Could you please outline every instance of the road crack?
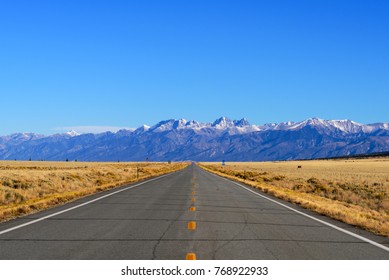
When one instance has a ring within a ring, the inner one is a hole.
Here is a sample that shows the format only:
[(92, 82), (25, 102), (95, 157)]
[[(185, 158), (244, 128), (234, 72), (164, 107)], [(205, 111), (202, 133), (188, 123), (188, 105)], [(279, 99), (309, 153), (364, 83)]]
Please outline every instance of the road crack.
[(164, 238), (167, 233), (170, 229), (176, 220), (175, 220), (171, 222), (170, 222), (169, 226), (166, 229), (162, 235), (158, 240), (153, 249), (153, 256), (152, 260), (156, 260), (157, 258), (156, 252), (161, 242)]

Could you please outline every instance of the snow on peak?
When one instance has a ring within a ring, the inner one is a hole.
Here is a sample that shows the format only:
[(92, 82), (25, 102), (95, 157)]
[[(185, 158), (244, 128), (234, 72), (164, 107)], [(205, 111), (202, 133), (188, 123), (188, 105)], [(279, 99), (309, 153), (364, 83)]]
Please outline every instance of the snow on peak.
[(176, 120), (173, 124), (173, 129), (180, 129), (184, 128), (187, 124), (187, 121), (184, 119), (178, 119), (180, 120)]
[(345, 133), (358, 133), (363, 131), (364, 127), (364, 125), (348, 120), (331, 120), (326, 122), (330, 123), (329, 124)]
[(286, 121), (288, 122), (266, 124), (261, 126), (257, 125), (251, 125), (246, 118), (239, 120), (232, 120), (226, 117), (222, 117), (211, 123), (201, 123), (193, 120), (189, 121), (182, 119), (177, 120), (173, 119), (162, 121), (152, 127), (145, 126), (138, 128), (135, 132), (139, 134), (147, 131), (154, 132), (161, 132), (173, 130), (179, 130), (188, 129), (196, 131), (197, 134), (204, 129), (209, 129), (221, 132), (226, 131), (229, 135), (238, 134), (244, 134), (259, 131), (270, 131), (277, 130), (286, 131), (299, 130), (308, 127), (319, 130), (323, 133), (339, 133), (354, 134), (363, 132), (366, 133), (370, 133), (380, 129), (389, 130), (389, 124), (381, 123), (369, 125), (365, 125), (349, 120), (326, 120), (316, 117), (298, 122)]
[(169, 120), (162, 121), (150, 128), (151, 131), (160, 132), (168, 130), (171, 130), (173, 127), (174, 122), (177, 120), (171, 119)]
[(44, 136), (44, 135), (37, 134), (33, 133), (14, 133), (5, 137), (8, 139), (14, 141), (27, 141), (36, 139), (45, 137)]
[(303, 121), (297, 122), (286, 122), (278, 124), (266, 124), (263, 128), (267, 130), (296, 130), (301, 129), (308, 126), (309, 127), (322, 130), (322, 131), (333, 132), (339, 131), (345, 133), (351, 133), (370, 132), (375, 129), (368, 126), (370, 125), (363, 125), (353, 121), (347, 120), (325, 120), (315, 117)]
[(200, 129), (205, 127), (205, 124), (202, 124), (196, 121), (192, 120), (190, 121), (188, 121), (186, 125), (186, 128), (196, 129)]
[(243, 127), (250, 126), (250, 125), (249, 121), (245, 118), (244, 118), (240, 120), (237, 120), (233, 121), (234, 125), (238, 127)]
[(138, 128), (133, 132), (136, 134), (140, 134), (148, 131), (149, 129), (150, 131), (150, 126), (146, 125), (144, 125)]
[(193, 120), (189, 121), (185, 119), (181, 119), (177, 120), (173, 119), (162, 121), (148, 129), (140, 128), (137, 129), (136, 132), (146, 131), (161, 132), (172, 130), (191, 129), (197, 131), (204, 129), (227, 130), (232, 133), (244, 133), (259, 130), (258, 126), (253, 126), (244, 118), (240, 120), (232, 120), (226, 117), (222, 117), (211, 123), (201, 123)]
[(212, 123), (212, 127), (215, 127), (217, 129), (223, 129), (235, 126), (233, 121), (230, 119), (226, 117), (222, 117)]
[(80, 134), (73, 130), (71, 130), (65, 133), (65, 135), (67, 135), (71, 137), (79, 136)]

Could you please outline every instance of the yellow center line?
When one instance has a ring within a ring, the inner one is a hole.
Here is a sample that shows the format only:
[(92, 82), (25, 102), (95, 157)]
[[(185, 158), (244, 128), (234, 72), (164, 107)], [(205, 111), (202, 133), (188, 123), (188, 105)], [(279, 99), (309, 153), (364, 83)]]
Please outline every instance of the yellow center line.
[(195, 231), (197, 227), (197, 223), (194, 221), (190, 221), (188, 224), (188, 230), (194, 231), (194, 229)]
[(186, 256), (186, 260), (197, 260), (197, 257), (195, 253), (188, 253)]
[[(196, 187), (195, 189), (196, 183), (196, 178), (197, 177), (193, 176), (192, 181), (192, 185), (191, 192), (192, 197), (191, 199), (192, 205), (189, 209), (190, 212), (196, 212), (197, 209), (196, 208), (194, 205), (194, 204), (196, 201), (196, 196), (195, 198), (196, 192)], [(197, 228), (197, 222), (195, 221), (189, 221), (187, 225), (187, 229), (190, 231), (195, 231)], [(197, 260), (197, 257), (195, 253), (193, 252), (188, 252), (186, 256), (186, 260), (192, 260), (190, 261)]]

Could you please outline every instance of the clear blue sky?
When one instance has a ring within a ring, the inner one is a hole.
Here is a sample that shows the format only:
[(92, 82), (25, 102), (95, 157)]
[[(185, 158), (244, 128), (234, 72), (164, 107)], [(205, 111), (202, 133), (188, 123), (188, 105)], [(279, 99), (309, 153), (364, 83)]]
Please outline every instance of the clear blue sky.
[(362, 123), (389, 122), (389, 1), (330, 1), (259, 1), (166, 1), (81, 1), (29, 1), (0, 1), (0, 135), (28, 131), (49, 134), (56, 133), (58, 128), (91, 126), (137, 127), (145, 123), (151, 125), (161, 120), (173, 118), (183, 118), (209, 122), (221, 116), (227, 116), (233, 119), (245, 117), (255, 124), (288, 121), (298, 121), (314, 116), (326, 119), (351, 119)]

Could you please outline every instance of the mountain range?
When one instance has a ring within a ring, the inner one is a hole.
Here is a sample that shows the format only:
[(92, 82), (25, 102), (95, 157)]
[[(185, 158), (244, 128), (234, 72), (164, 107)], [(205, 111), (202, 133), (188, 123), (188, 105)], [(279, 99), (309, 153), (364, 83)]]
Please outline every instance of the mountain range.
[(286, 122), (277, 124), (251, 125), (247, 119), (233, 120), (223, 117), (212, 123), (204, 123), (182, 119), (178, 120), (173, 119), (162, 121), (151, 127), (146, 125), (134, 130), (121, 130), (115, 133), (111, 132), (96, 134), (79, 134), (75, 131), (47, 136), (31, 133), (17, 133), (7, 136), (0, 137), (0, 159), (7, 160), (64, 160), (95, 161), (143, 161), (147, 159), (151, 161), (179, 161), (183, 160), (204, 161), (263, 161), (322, 158), (382, 152), (389, 151), (389, 123), (379, 123), (366, 125), (347, 120), (325, 120), (314, 118), (299, 122)]

